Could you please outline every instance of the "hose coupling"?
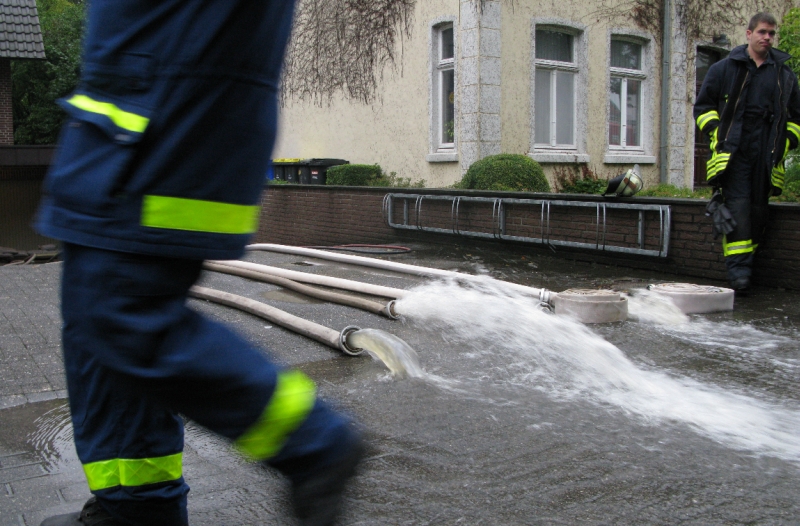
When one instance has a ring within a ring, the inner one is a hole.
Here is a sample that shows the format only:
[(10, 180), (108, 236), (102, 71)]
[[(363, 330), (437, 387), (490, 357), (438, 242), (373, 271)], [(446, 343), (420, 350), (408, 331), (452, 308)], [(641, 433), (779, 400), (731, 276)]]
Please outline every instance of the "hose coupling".
[(351, 325), (344, 328), (341, 332), (339, 336), (339, 349), (345, 354), (351, 356), (357, 356), (363, 353), (365, 349), (358, 348), (354, 348), (349, 345), (347, 341), (348, 336), (352, 333), (361, 330), (361, 328), (356, 326)]
[(395, 320), (400, 318), (400, 316), (395, 310), (396, 300), (390, 300), (386, 305), (382, 312), (385, 316), (391, 319)]
[(544, 303), (551, 304), (557, 294), (549, 290), (542, 288), (539, 292), (539, 300)]

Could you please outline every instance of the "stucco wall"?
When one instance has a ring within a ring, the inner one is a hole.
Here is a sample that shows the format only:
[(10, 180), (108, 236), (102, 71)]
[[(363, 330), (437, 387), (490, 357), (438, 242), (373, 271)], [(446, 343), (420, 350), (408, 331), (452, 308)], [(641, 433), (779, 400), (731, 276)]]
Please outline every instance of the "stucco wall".
[[(341, 157), (355, 163), (380, 164), (385, 170), (415, 181), (424, 180), (427, 187), (446, 187), (457, 181), (473, 161), (497, 152), (528, 154), (540, 162), (552, 184), (558, 171), (583, 165), (604, 179), (617, 176), (635, 163), (640, 165), (646, 186), (656, 186), (664, 176), (667, 183), (691, 187), (693, 183), (695, 126), (692, 115), (695, 92), (695, 53), (697, 46), (714, 47), (724, 51), (744, 42), (745, 24), (751, 13), (741, 13), (742, 25), (703, 24), (699, 40), (683, 25), (685, 0), (672, 0), (669, 94), (662, 94), (662, 35), (639, 28), (631, 18), (632, 0), (607, 0), (600, 3), (560, 2), (556, 0), (483, 0), (484, 12), (475, 12), (473, 0), (429, 0), (416, 2), (411, 38), (402, 38), (396, 67), (385, 69), (376, 101), (370, 105), (339, 98), (321, 107), (293, 100), (281, 115), (281, 130), (273, 158)], [(535, 151), (532, 129), (535, 70), (533, 63), (533, 29), (538, 24), (569, 27), (582, 34), (576, 49), (578, 62), (576, 140), (578, 147), (573, 155)], [(610, 36), (626, 35), (643, 41), (645, 81), (642, 107), (643, 156), (611, 151), (607, 148)], [(455, 29), (456, 68), (456, 157), (445, 162), (429, 162), (426, 158), (431, 152), (431, 26), (442, 21), (452, 22)], [(661, 130), (662, 98), (666, 95), (666, 168), (662, 175), (661, 160), (662, 151)], [(782, 0), (772, 0), (758, 5), (780, 17), (786, 5)], [(724, 32), (731, 43), (721, 48), (712, 39)]]
[[(609, 43), (611, 34), (623, 34), (640, 38), (648, 43), (644, 56), (648, 76), (646, 86), (648, 91), (643, 116), (646, 132), (645, 155), (657, 158), (659, 117), (658, 106), (660, 91), (660, 48), (657, 36), (641, 31), (627, 17), (630, 5), (628, 1), (606, 2), (601, 10), (593, 4), (547, 1), (505, 3), (503, 14), (503, 92), (502, 109), (503, 131), (503, 151), (531, 154), (541, 163), (551, 181), (558, 166), (585, 163), (602, 178), (612, 177), (623, 172), (636, 161), (606, 164), (609, 75)], [(534, 153), (532, 124), (534, 72), (534, 28), (538, 25), (569, 28), (582, 33), (576, 44), (576, 60), (581, 68), (576, 84), (576, 105), (577, 111), (576, 132), (577, 152), (572, 160), (561, 151), (553, 152), (552, 160), (540, 151)], [(656, 162), (639, 162), (647, 185), (657, 184), (659, 175)]]
[[(430, 149), (429, 129), (430, 123), (429, 96), (430, 69), (429, 54), (431, 23), (445, 19), (458, 20), (459, 0), (425, 0), (416, 3), (411, 38), (403, 38), (400, 47), (396, 53), (397, 63), (395, 68), (386, 68), (383, 72), (384, 81), (374, 104), (369, 105), (337, 97), (330, 105), (318, 106), (308, 103), (294, 101), (281, 111), (280, 128), (273, 158), (343, 158), (353, 163), (380, 164), (384, 170), (415, 181), (424, 179), (427, 186), (445, 186), (453, 183), (461, 174), (458, 162), (430, 163), (425, 161)], [(456, 30), (456, 50), (460, 46)]]

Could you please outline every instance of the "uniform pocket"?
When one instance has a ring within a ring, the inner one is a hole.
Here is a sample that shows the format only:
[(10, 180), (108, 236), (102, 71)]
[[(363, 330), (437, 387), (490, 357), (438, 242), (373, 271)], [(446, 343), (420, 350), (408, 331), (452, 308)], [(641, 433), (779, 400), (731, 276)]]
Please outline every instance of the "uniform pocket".
[(124, 185), (125, 173), (136, 151), (136, 143), (120, 144), (104, 130), (88, 120), (73, 115), (64, 126), (59, 144), (59, 149), (48, 177), (46, 191), (58, 201), (68, 204), (72, 208), (91, 213), (111, 204)]
[(89, 81), (72, 95), (59, 101), (59, 105), (68, 113), (68, 119), (62, 130), (58, 151), (46, 183), (46, 191), (58, 201), (76, 210), (91, 214), (101, 212), (120, 196), (138, 145), (149, 125), (154, 105), (148, 67), (149, 62), (141, 57), (134, 57), (114, 70), (102, 70), (96, 66), (88, 66)]

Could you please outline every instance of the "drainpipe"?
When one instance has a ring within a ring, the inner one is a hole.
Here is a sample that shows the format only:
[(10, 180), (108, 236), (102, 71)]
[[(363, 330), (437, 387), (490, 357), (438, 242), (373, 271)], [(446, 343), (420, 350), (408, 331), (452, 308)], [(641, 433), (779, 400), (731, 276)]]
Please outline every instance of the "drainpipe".
[(664, 8), (662, 42), (662, 78), (661, 101), (661, 117), (660, 122), (661, 126), (660, 141), (660, 182), (664, 184), (668, 183), (668, 163), (669, 107), (671, 60), (671, 0), (663, 0)]

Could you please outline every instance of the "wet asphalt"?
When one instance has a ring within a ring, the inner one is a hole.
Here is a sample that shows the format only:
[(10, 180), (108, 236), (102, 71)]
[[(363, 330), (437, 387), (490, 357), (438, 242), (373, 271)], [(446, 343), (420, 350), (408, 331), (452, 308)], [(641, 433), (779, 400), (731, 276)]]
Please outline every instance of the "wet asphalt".
[[(381, 363), (367, 355), (351, 357), (251, 315), (200, 300), (190, 300), (193, 308), (230, 324), (278, 362), (304, 371), (317, 382), (321, 395), (354, 416), (369, 438), (369, 454), (348, 494), (343, 524), (800, 524), (800, 459), (733, 446), (676, 421), (643, 417), (588, 397), (563, 397), (533, 380), (541, 364), (518, 353), (487, 355), (437, 330), (307, 298), (276, 286), (227, 275), (205, 273), (200, 284), (255, 299), (338, 331), (349, 325), (385, 330), (404, 339), (418, 351), (423, 368), (446, 383), (391, 377)], [(60, 263), (0, 267), (0, 526), (36, 525), (47, 516), (79, 510), (90, 495), (73, 447), (61, 357), (59, 299)], [(722, 350), (722, 344), (668, 334), (628, 322), (593, 327), (593, 331), (616, 346), (637, 366), (763, 400), (796, 415), (800, 404), (800, 353), (795, 343), (800, 321), (797, 292), (758, 288), (747, 298), (737, 299), (735, 312), (708, 316), (710, 322), (761, 330), (780, 338), (772, 351)], [(188, 421), (183, 474), (192, 489), (188, 498), (192, 525), (291, 524), (285, 484), (278, 474), (239, 459), (220, 439)], [(499, 279), (550, 289), (613, 287), (624, 291), (662, 280), (720, 284), (565, 260), (522, 250), (499, 251), (491, 245), (457, 246), (411, 245), (412, 252), (377, 257), (438, 268), (488, 274)], [(297, 256), (253, 251), (245, 259), (280, 267), (407, 289), (425, 282), (423, 278)]]

